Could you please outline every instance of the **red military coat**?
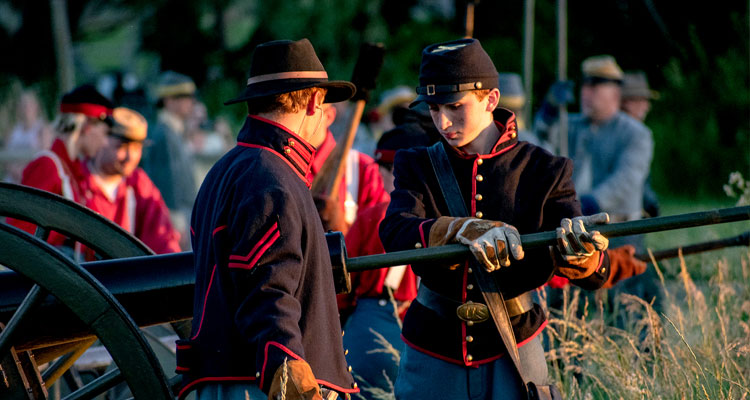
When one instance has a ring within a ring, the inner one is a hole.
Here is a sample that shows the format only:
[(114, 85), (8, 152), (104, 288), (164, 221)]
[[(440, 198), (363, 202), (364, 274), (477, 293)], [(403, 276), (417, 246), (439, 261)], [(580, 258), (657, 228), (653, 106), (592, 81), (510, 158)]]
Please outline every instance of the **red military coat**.
[[(339, 308), (346, 308), (355, 305), (358, 298), (379, 298), (383, 296), (386, 280), (395, 279), (398, 283), (393, 293), (395, 300), (402, 302), (412, 301), (417, 296), (417, 278), (408, 264), (403, 270), (394, 268), (383, 268), (366, 271), (351, 273), (352, 293), (345, 295), (339, 295)], [(386, 253), (377, 233), (381, 222), (385, 215), (389, 203), (385, 202), (361, 211), (345, 237), (347, 253), (349, 257), (353, 257)], [(388, 274), (398, 273), (395, 278)]]
[(117, 224), (138, 238), (158, 254), (172, 253), (180, 251), (179, 241), (180, 235), (172, 226), (169, 216), (169, 212), (159, 191), (143, 169), (138, 168), (126, 179), (121, 180), (114, 194), (114, 198), (110, 197), (102, 187), (94, 175), (89, 174), (86, 181), (89, 194), (86, 205)]
[[(345, 211), (345, 219), (348, 225), (353, 224), (359, 210), (363, 210), (389, 200), (389, 195), (384, 189), (378, 166), (371, 157), (352, 149), (346, 162), (346, 169), (339, 187), (339, 198), (341, 205), (341, 209)], [(309, 177), (311, 181), (317, 174), (336, 145), (333, 135), (328, 131), (325, 141), (316, 150)]]
[[(85, 203), (86, 192), (84, 182), (88, 173), (84, 164), (79, 160), (70, 160), (65, 144), (61, 139), (56, 138), (49, 151), (41, 151), (24, 169), (21, 184), (54, 193), (81, 204)], [(27, 222), (9, 218), (7, 222), (34, 235), (36, 229), (35, 225)], [(66, 237), (55, 232), (50, 232), (48, 242), (56, 247), (64, 244)]]

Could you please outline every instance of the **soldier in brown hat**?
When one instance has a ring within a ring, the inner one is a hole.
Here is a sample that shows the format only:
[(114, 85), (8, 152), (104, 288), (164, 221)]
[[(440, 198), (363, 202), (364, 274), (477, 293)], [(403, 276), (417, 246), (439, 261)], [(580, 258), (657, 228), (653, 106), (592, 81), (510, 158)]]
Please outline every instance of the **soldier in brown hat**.
[(198, 387), (198, 399), (278, 399), (284, 394), (287, 399), (336, 399), (359, 391), (350, 374), (345, 360), (330, 258), (321, 221), (309, 189), (311, 183), (307, 178), (315, 150), (308, 142), (325, 133), (321, 130), (322, 104), (347, 100), (355, 93), (354, 84), (342, 81), (330, 81), (310, 42), (305, 39), (297, 41), (277, 41), (261, 44), (255, 50), (246, 87), (240, 95), (226, 104), (246, 102), (249, 116), (238, 135), (237, 145), (220, 159), (208, 173), (198, 193), (191, 219), (191, 230), (196, 276), (191, 340), (178, 341), (177, 371), (183, 375), (185, 384), (179, 397)]
[(648, 81), (645, 72), (641, 71), (633, 71), (624, 73), (623, 79), (621, 107), (623, 111), (639, 121), (644, 122), (651, 108), (651, 101), (659, 98), (659, 93), (650, 89)]

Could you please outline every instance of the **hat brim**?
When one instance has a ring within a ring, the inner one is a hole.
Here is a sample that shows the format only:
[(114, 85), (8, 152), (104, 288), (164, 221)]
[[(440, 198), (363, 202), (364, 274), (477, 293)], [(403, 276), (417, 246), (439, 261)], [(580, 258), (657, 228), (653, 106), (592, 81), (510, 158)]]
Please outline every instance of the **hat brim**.
[(246, 101), (295, 91), (313, 87), (318, 87), (328, 89), (323, 103), (334, 103), (348, 100), (353, 97), (356, 92), (355, 85), (347, 81), (331, 81), (316, 79), (287, 79), (283, 80), (276, 80), (258, 83), (248, 86), (235, 98), (224, 103), (224, 105), (229, 105)]
[(422, 94), (418, 95), (414, 101), (409, 104), (409, 108), (413, 108), (422, 102), (438, 104), (442, 104), (453, 103), (458, 101), (471, 91), (460, 91), (458, 92), (454, 92), (444, 93), (429, 95)]

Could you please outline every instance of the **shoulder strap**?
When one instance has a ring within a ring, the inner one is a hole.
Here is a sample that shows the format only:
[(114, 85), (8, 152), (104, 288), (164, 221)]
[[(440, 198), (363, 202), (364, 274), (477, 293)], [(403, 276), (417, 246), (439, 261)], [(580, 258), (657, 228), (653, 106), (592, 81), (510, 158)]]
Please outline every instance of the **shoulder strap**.
[(69, 200), (76, 201), (73, 190), (69, 175), (66, 172), (61, 160), (54, 152), (47, 150), (43, 150), (38, 152), (35, 159), (39, 158), (44, 157), (50, 158), (54, 163), (58, 173), (58, 177), (62, 180), (61, 181), (62, 196)]
[(458, 217), (462, 217), (469, 216), (469, 212), (465, 204), (456, 178), (453, 172), (442, 142), (438, 142), (427, 148), (430, 161), (434, 171), (444, 198), (446, 202), (451, 216)]
[[(507, 351), (511, 358), (523, 386), (526, 387), (526, 383), (521, 366), (517, 343), (502, 295), (497, 284), (485, 269), (481, 267), (475, 268), (477, 282)], [(464, 217), (469, 215), (455, 176), (442, 143), (437, 143), (428, 147), (428, 154), (441, 191), (448, 206), (451, 216), (458, 217)]]

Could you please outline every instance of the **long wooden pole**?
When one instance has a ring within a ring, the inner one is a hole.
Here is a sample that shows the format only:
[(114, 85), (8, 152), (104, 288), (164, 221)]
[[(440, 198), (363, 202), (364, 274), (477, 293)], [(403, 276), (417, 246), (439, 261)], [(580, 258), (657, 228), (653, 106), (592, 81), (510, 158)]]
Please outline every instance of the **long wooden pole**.
[(524, 31), (523, 68), (524, 89), (526, 96), (526, 100), (523, 109), (523, 114), (525, 126), (530, 130), (532, 122), (531, 118), (533, 99), (533, 77), (534, 39), (535, 19), (534, 14), (535, 0), (526, 0), (524, 10)]
[[(567, 80), (567, 0), (557, 0), (557, 47), (558, 51), (557, 56), (558, 62), (557, 77), (560, 82)], [(565, 157), (569, 157), (568, 140), (568, 122), (567, 105), (564, 104), (559, 106), (558, 155)]]
[(50, 0), (51, 21), (56, 58), (57, 62), (58, 82), (60, 93), (64, 93), (72, 90), (75, 85), (75, 73), (71, 40), (67, 10), (67, 0)]

